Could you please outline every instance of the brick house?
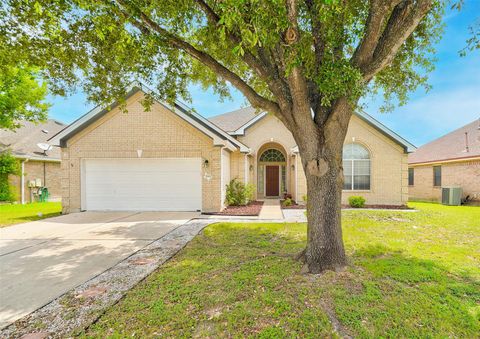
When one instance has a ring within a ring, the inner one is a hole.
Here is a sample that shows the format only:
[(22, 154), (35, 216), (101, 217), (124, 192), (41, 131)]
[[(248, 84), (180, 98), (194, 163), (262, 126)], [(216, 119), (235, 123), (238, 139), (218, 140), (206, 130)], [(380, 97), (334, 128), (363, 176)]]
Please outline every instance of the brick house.
[[(62, 192), (64, 213), (86, 210), (198, 210), (206, 212), (219, 211), (224, 207), (225, 187), (232, 178), (256, 185), (256, 198), (280, 197), (285, 193), (291, 194), (295, 200), (301, 202), (306, 192), (306, 182), (297, 147), (292, 135), (278, 119), (272, 115), (246, 108), (207, 119), (178, 103), (173, 107), (161, 101), (155, 101), (149, 111), (145, 111), (141, 103), (147, 88), (139, 84), (131, 89), (126, 98), (127, 113), (123, 113), (114, 103), (107, 109), (97, 107), (67, 127), (51, 139), (52, 144), (60, 146), (62, 161)], [(408, 170), (407, 155), (415, 147), (365, 113), (359, 112), (352, 117), (345, 143), (344, 157), (345, 179), (344, 201), (351, 195), (362, 195), (367, 199), (367, 204), (404, 205), (408, 198), (407, 174)]]
[[(61, 191), (60, 176), (61, 178), (60, 151), (58, 148), (54, 147), (47, 151), (42, 150), (38, 145), (42, 143), (46, 144), (48, 139), (57, 133), (65, 127), (63, 123), (49, 118), (46, 122), (36, 124), (32, 122), (21, 122), (21, 127), (14, 131), (6, 130), (0, 130), (0, 151), (9, 150), (21, 163), (21, 176), (9, 176), (10, 184), (14, 187), (18, 202), (24, 203), (34, 201), (34, 193), (38, 186), (43, 186), (48, 188), (50, 195), (50, 201), (61, 201)], [(29, 183), (35, 182), (35, 188), (29, 187)]]
[(417, 200), (422, 200), (441, 201), (441, 187), (452, 186), (459, 186), (463, 188), (463, 197), (472, 200), (480, 201), (480, 120), (476, 120), (468, 124), (420, 147), (413, 153), (409, 154), (409, 193), (410, 199)]

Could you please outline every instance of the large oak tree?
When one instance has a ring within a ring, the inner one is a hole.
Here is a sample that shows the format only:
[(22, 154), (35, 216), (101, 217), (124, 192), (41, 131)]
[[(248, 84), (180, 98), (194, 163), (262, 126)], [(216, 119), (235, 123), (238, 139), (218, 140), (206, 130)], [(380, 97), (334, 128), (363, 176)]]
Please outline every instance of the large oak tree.
[(192, 81), (212, 88), (222, 96), (228, 96), (230, 84), (239, 90), (255, 108), (273, 113), (290, 130), (298, 145), (307, 181), (308, 203), (308, 242), (301, 256), (309, 272), (317, 273), (327, 269), (338, 269), (346, 265), (340, 218), (341, 193), (343, 184), (342, 149), (349, 121), (362, 96), (378, 91), (400, 103), (404, 102), (409, 91), (426, 82), (425, 72), (431, 69), (432, 44), (438, 36), (443, 5), (437, 0), (135, 0), (6, 0), (1, 8), (4, 19), (2, 32), (9, 32), (11, 48), (27, 51), (32, 62), (42, 68), (54, 91), (61, 93), (80, 85), (93, 101), (106, 103), (121, 98), (132, 79), (139, 79), (155, 86), (158, 95), (168, 100), (180, 97), (188, 99), (188, 86)]

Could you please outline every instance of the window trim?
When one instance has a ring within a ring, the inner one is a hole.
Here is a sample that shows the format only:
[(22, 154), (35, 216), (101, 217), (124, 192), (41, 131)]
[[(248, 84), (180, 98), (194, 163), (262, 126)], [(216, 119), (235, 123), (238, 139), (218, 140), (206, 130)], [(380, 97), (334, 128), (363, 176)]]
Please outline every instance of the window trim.
[[(344, 161), (351, 161), (351, 176), (352, 178), (351, 182), (351, 186), (350, 190), (345, 188), (345, 184), (344, 182), (344, 187), (342, 188), (342, 192), (371, 192), (372, 190), (372, 158), (371, 153), (368, 147), (362, 143), (357, 142), (353, 142), (353, 143), (344, 144), (343, 148), (344, 147), (348, 145), (358, 145), (365, 149), (366, 152), (367, 150), (368, 155), (368, 159), (357, 159), (343, 158), (343, 155), (342, 158), (342, 167)], [(355, 184), (354, 177), (355, 177), (354, 173), (355, 169), (354, 163), (359, 161), (368, 161), (369, 167), (369, 175), (368, 173), (369, 181), (369, 188), (367, 189), (356, 189), (354, 188)], [(345, 173), (344, 176), (345, 178)]]

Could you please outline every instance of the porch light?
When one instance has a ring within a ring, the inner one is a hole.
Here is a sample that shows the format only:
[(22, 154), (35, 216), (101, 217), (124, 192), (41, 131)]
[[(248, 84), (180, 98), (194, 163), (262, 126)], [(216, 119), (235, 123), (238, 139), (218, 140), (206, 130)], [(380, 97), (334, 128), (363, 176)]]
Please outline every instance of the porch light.
[(249, 168), (250, 171), (253, 171), (254, 170), (254, 166), (252, 165), (250, 165)]
[(205, 159), (203, 163), (203, 166), (205, 169), (209, 167), (209, 160), (207, 159)]
[(293, 170), (295, 170), (295, 166), (293, 163), (291, 166), (292, 171)]

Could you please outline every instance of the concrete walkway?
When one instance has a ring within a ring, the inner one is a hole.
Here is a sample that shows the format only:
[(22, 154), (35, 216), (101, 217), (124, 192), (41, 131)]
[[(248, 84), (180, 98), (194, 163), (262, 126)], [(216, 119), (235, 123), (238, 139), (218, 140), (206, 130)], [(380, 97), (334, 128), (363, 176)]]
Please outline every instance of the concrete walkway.
[(75, 287), (110, 268), (139, 250), (172, 231), (189, 220), (199, 215), (200, 213), (180, 212), (84, 212), (0, 228), (0, 329), (35, 310)]
[(258, 218), (261, 220), (269, 219), (270, 220), (275, 220), (284, 219), (280, 204), (280, 200), (278, 199), (265, 199), (261, 210)]

